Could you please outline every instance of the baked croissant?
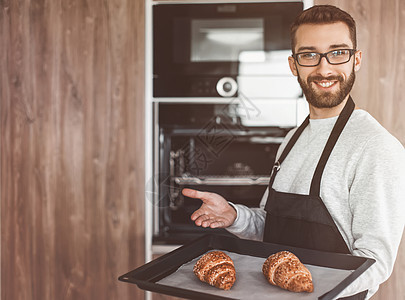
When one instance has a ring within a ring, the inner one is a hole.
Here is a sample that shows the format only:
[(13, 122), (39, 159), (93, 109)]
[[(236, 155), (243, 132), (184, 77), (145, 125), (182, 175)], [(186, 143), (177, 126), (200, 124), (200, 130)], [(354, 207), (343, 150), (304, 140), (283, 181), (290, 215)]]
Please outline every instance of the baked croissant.
[(228, 290), (232, 287), (236, 279), (236, 273), (232, 259), (228, 255), (221, 251), (212, 251), (207, 253), (200, 258), (194, 266), (193, 270), (195, 274), (201, 281), (209, 283), (211, 285), (221, 289)]
[(275, 285), (287, 290), (295, 292), (313, 292), (313, 286), (311, 273), (309, 271), (299, 260), (293, 253), (286, 251), (280, 251), (268, 257), (264, 263), (262, 269), (264, 275), (271, 285)]

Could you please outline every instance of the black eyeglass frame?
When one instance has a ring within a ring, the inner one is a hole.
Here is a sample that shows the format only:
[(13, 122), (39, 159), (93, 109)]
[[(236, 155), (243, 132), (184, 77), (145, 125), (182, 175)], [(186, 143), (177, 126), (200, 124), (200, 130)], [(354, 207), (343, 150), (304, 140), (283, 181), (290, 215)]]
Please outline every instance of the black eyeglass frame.
[[(299, 65), (305, 67), (311, 67), (318, 66), (320, 63), (323, 57), (325, 57), (325, 58), (329, 64), (333, 65), (337, 65), (344, 64), (350, 61), (351, 57), (359, 50), (353, 49), (336, 49), (323, 53), (308, 51), (296, 53), (291, 55), (298, 64)], [(298, 59), (297, 56), (301, 54), (306, 54), (308, 53), (313, 53), (318, 54), (320, 55), (318, 63), (313, 65), (304, 65), (300, 64)], [(349, 55), (350, 54), (347, 61), (343, 62), (335, 63), (331, 63), (328, 58), (327, 55), (330, 53), (337, 51), (344, 51), (349, 51)]]

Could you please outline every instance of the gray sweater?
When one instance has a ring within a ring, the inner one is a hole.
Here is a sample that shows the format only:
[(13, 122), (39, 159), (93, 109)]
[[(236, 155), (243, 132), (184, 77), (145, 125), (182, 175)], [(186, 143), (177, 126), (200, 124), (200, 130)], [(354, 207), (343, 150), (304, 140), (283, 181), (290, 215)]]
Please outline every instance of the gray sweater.
[[(404, 228), (405, 218), (405, 151), (403, 146), (369, 114), (363, 110), (357, 109), (352, 114), (333, 150), (324, 170), (321, 182), (320, 195), (352, 254), (358, 256), (374, 258), (376, 263), (341, 293), (339, 297), (351, 295), (369, 289), (368, 298), (377, 291), (379, 284), (387, 280), (392, 271)], [(312, 119), (284, 161), (275, 179), (273, 187), (276, 191), (303, 194), (309, 194), (310, 185), (315, 168), (337, 117), (323, 119)], [(264, 207), (267, 200), (268, 190), (266, 190), (259, 208), (250, 209), (245, 206), (232, 204), (237, 209), (237, 219), (227, 230), (242, 238), (262, 240), (266, 213)], [(296, 128), (288, 133), (277, 154), (278, 158)]]

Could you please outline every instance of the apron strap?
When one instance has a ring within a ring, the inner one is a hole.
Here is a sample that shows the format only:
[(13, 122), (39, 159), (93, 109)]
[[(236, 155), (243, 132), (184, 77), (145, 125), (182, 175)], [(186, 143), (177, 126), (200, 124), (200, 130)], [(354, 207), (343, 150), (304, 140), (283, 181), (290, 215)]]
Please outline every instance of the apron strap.
[(310, 116), (308, 115), (301, 125), (300, 125), (291, 138), (287, 144), (279, 158), (275, 163), (273, 167), (272, 174), (270, 179), (269, 186), (271, 188), (273, 184), (275, 177), (277, 173), (280, 168), (281, 164), (284, 160), (296, 142), (303, 131), (307, 126), (309, 123)]
[(334, 126), (322, 153), (321, 157), (319, 161), (315, 170), (310, 189), (310, 195), (319, 196), (320, 194), (320, 185), (322, 176), (325, 166), (336, 143), (339, 137), (350, 117), (355, 107), (354, 101), (352, 99), (350, 95), (349, 98), (338, 118)]

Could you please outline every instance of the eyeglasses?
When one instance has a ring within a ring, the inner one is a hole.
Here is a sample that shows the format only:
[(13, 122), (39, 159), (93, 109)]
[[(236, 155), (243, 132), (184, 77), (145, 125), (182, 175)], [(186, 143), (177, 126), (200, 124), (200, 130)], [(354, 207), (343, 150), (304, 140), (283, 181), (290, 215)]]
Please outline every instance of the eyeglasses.
[(291, 55), (297, 62), (301, 66), (307, 67), (311, 67), (319, 65), (322, 57), (325, 57), (329, 64), (333, 65), (337, 65), (347, 63), (351, 57), (357, 50), (353, 49), (337, 49), (325, 53), (309, 52), (302, 52)]

